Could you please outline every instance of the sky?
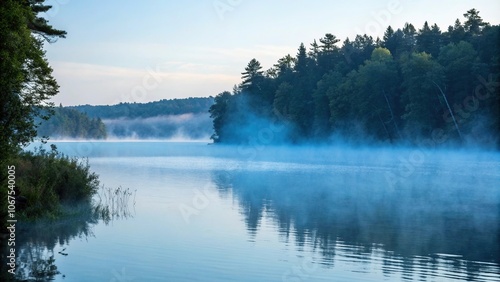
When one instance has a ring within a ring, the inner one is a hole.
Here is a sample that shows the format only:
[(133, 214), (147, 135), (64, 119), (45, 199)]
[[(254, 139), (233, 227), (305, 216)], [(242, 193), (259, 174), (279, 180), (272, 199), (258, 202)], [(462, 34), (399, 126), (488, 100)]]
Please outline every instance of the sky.
[(430, 24), (436, 23), (444, 32), (458, 17), (463, 23), (463, 13), (472, 8), (477, 8), (483, 20), (496, 25), (500, 24), (500, 0), (376, 0), (372, 1), (282, 0), (145, 0), (100, 0), (50, 0), (46, 2), (54, 7), (44, 15), (54, 27), (67, 31), (67, 38), (45, 45), (47, 59), (60, 86), (60, 93), (51, 100), (64, 106), (85, 104), (98, 105), (155, 101), (166, 99), (215, 96), (222, 91), (231, 91), (233, 86), (241, 82), (241, 73), (252, 58), (256, 58), (266, 70), (287, 54), (295, 55), (301, 42), (308, 45), (330, 32), (343, 42), (348, 36), (351, 40), (358, 34), (367, 34), (374, 37), (381, 36), (389, 24), (395, 29), (403, 27), (406, 22), (412, 23), (419, 30), (427, 20)]

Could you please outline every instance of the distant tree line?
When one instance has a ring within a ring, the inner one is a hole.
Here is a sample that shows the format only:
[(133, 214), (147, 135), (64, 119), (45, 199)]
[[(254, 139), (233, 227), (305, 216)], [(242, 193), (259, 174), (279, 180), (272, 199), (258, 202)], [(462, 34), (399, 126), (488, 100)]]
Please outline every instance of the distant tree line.
[(99, 106), (85, 105), (54, 108), (52, 116), (47, 120), (38, 119), (39, 125), (37, 130), (40, 137), (99, 139), (106, 139), (106, 137), (127, 138), (139, 138), (143, 139), (154, 138), (163, 139), (177, 137), (192, 139), (204, 139), (212, 134), (211, 121), (209, 117), (208, 110), (213, 103), (213, 97), (206, 98), (193, 98), (165, 100), (145, 103), (122, 103), (115, 105), (107, 105)]
[(177, 115), (189, 113), (206, 113), (211, 105), (213, 104), (213, 97), (203, 98), (194, 98), (181, 99), (173, 99), (169, 100), (165, 99), (159, 101), (144, 103), (121, 103), (114, 105), (99, 105), (101, 106), (83, 105), (70, 107), (86, 114), (91, 117), (104, 119), (127, 118), (131, 119), (138, 118), (144, 118), (168, 115)]
[(89, 116), (74, 109), (64, 107), (60, 106), (60, 107), (53, 109), (53, 115), (47, 120), (41, 120), (37, 130), (39, 136), (42, 137), (76, 138), (91, 139), (105, 139), (107, 135), (106, 127), (100, 118), (90, 118)]
[(152, 118), (140, 118), (130, 119), (126, 118), (110, 119), (104, 120), (108, 134), (108, 137), (113, 138), (151, 139), (168, 139), (175, 138), (179, 139), (206, 140), (212, 135), (211, 120), (208, 114), (208, 106), (204, 113), (193, 114), (191, 113), (179, 115), (151, 117)]
[(242, 74), (242, 83), (233, 88), (232, 93), (226, 91), (216, 95), (214, 104), (210, 109), (214, 131), (212, 138), (215, 142), (230, 143), (247, 143), (260, 139), (263, 143), (276, 141), (276, 134), (267, 132), (268, 125), (259, 122), (265, 120), (275, 125), (283, 125), (287, 127), (285, 142), (326, 141), (337, 135), (352, 140), (362, 138), (377, 142), (401, 142), (405, 140), (420, 140), (429, 138), (433, 140), (473, 141), (483, 144), (499, 146), (500, 106), (498, 77), (500, 73), (500, 27), (484, 22), (477, 10), (471, 9), (464, 14), (464, 24), (459, 19), (445, 31), (427, 22), (419, 29), (408, 23), (396, 31), (389, 25), (382, 39), (358, 34), (352, 42), (348, 37), (339, 48), (339, 38), (329, 33), (311, 44), (308, 49), (301, 43), (295, 56), (287, 55), (265, 72), (256, 58), (251, 60)]

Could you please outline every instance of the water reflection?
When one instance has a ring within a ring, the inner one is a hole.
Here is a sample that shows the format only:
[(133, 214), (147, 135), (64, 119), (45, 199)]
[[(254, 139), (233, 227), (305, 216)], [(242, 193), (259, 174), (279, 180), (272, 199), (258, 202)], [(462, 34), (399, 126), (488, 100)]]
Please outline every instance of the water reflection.
[[(237, 201), (248, 231), (250, 240), (254, 239), (264, 218), (269, 218), (277, 229), (283, 243), (288, 243), (292, 240), (298, 250), (310, 249), (321, 257), (320, 263), (323, 267), (332, 268), (339, 264), (353, 272), (372, 272), (374, 267), (381, 270), (384, 276), (406, 280), (426, 280), (430, 278), (444, 278), (474, 281), (500, 280), (500, 227), (500, 201), (494, 185), (476, 186), (478, 180), (466, 175), (455, 175), (452, 182), (439, 173), (418, 175), (419, 181), (388, 190), (383, 173), (365, 173), (361, 182), (359, 176), (351, 173), (322, 172), (314, 173), (259, 171), (213, 171), (213, 180), (222, 196), (232, 195)], [(297, 280), (288, 281), (300, 281), (300, 275), (296, 275)]]
[[(135, 196), (135, 192), (120, 187), (116, 189), (103, 188), (94, 201), (64, 207), (66, 217), (57, 221), (51, 220), (40, 220), (33, 222), (25, 222), (19, 221), (16, 225), (16, 271), (14, 277), (7, 272), (6, 264), (2, 264), (0, 281), (47, 281), (54, 280), (57, 275), (65, 275), (58, 270), (55, 257), (62, 259), (71, 254), (66, 251), (66, 247), (74, 238), (87, 239), (94, 236), (93, 227), (100, 223), (109, 224), (116, 220), (128, 219), (134, 216), (135, 199), (132, 203), (130, 198)], [(2, 248), (7, 249), (7, 245), (2, 243)], [(5, 250), (3, 254), (9, 253)]]

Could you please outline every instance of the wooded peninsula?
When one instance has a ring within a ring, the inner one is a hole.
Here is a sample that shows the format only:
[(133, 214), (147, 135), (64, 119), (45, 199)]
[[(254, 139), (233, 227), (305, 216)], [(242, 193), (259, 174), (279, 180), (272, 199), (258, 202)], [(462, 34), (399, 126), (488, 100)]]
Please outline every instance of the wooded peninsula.
[[(263, 71), (260, 63), (256, 58), (250, 61), (242, 74), (242, 82), (233, 88), (232, 92), (225, 91), (215, 96), (215, 103), (210, 109), (215, 132), (211, 139), (218, 143), (269, 144), (279, 142), (299, 143), (304, 142), (326, 142), (341, 139), (349, 143), (406, 143), (415, 144), (423, 140), (439, 143), (450, 141), (456, 144), (471, 144), (499, 148), (500, 116), (499, 76), (500, 72), (500, 26), (484, 22), (475, 8), (465, 12), (463, 23), (458, 19), (444, 31), (439, 26), (425, 22), (419, 30), (411, 22), (398, 29), (388, 26), (382, 39), (359, 34), (352, 41), (347, 37), (340, 46), (340, 39), (329, 33), (317, 41), (313, 41), (308, 48), (301, 43), (295, 56), (289, 54), (283, 57), (270, 69)], [(284, 133), (269, 132), (270, 124), (286, 126)]]

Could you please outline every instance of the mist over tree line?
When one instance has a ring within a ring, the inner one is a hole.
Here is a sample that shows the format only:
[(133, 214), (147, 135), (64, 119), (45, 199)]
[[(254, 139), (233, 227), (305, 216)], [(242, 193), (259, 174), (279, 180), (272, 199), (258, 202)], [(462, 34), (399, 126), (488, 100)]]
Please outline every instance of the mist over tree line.
[(209, 108), (213, 103), (213, 97), (203, 98), (195, 98), (192, 97), (184, 99), (173, 99), (169, 100), (165, 99), (159, 101), (144, 103), (121, 103), (114, 105), (100, 105), (96, 106), (90, 105), (82, 105), (69, 107), (82, 112), (93, 118), (109, 119), (126, 117), (129, 118), (145, 118), (169, 115), (179, 115), (189, 113), (197, 114), (200, 113), (206, 113)]
[(100, 118), (90, 118), (89, 116), (74, 109), (62, 107), (62, 104), (58, 107), (53, 109), (53, 115), (47, 120), (40, 120), (40, 124), (37, 129), (38, 136), (42, 137), (69, 138), (96, 139), (106, 139), (107, 134), (105, 125)]
[(183, 139), (207, 139), (212, 133), (211, 120), (207, 111), (213, 103), (213, 97), (193, 98), (165, 100), (145, 103), (122, 103), (114, 105), (103, 105), (97, 106), (85, 105), (55, 108), (53, 116), (46, 121), (41, 120), (38, 129), (38, 135), (60, 138), (104, 139), (108, 137), (115, 138), (160, 139), (178, 138)]
[(463, 23), (458, 19), (444, 31), (438, 25), (425, 22), (420, 29), (407, 22), (402, 28), (387, 27), (382, 39), (360, 34), (351, 41), (348, 37), (341, 45), (335, 35), (328, 33), (317, 41), (313, 40), (308, 49), (302, 42), (295, 56), (288, 54), (265, 72), (256, 58), (250, 61), (242, 74), (242, 82), (233, 88), (232, 93), (227, 91), (218, 94), (210, 111), (213, 122), (214, 133), (211, 138), (216, 142), (222, 143), (267, 144), (277, 142), (328, 142), (340, 137), (347, 142), (390, 143), (404, 143), (430, 139), (434, 143), (452, 142), (458, 144), (473, 144), (499, 148), (500, 105), (498, 77), (500, 73), (500, 26), (487, 24), (479, 15), (479, 11), (472, 9), (465, 13)]

